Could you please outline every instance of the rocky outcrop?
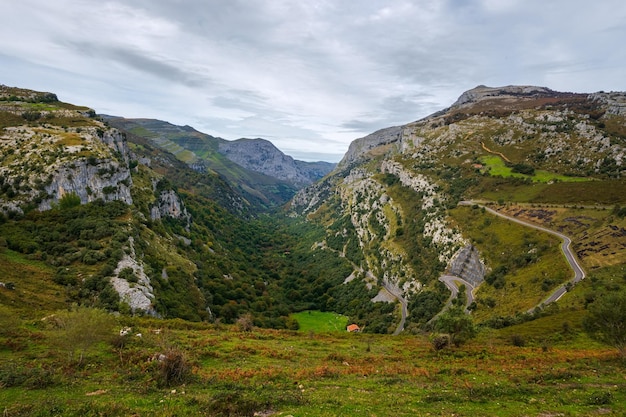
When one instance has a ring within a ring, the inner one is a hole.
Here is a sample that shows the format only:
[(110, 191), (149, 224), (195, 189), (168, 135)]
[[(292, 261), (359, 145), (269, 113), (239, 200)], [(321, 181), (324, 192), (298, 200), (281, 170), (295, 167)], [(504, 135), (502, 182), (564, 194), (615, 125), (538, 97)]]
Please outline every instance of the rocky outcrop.
[(152, 220), (160, 220), (166, 217), (185, 220), (188, 228), (191, 221), (191, 217), (180, 198), (173, 190), (162, 190), (155, 204), (151, 207), (150, 214)]
[[(34, 206), (41, 210), (48, 210), (60, 201), (64, 196), (72, 194), (78, 196), (83, 204), (100, 199), (106, 202), (117, 200), (132, 205), (131, 188), (133, 183), (129, 166), (131, 154), (123, 134), (115, 129), (109, 128), (97, 120), (87, 119), (82, 113), (75, 110), (61, 109), (47, 111), (44, 121), (54, 117), (67, 118), (71, 117), (84, 120), (85, 126), (65, 127), (45, 123), (5, 127), (0, 134), (0, 180), (3, 184), (5, 192), (0, 194), (0, 211), (12, 211), (21, 212), (24, 206)], [(3, 110), (20, 104), (11, 103), (1, 105)]]
[(132, 179), (129, 168), (114, 160), (107, 160), (91, 162), (87, 160), (77, 160), (68, 165), (61, 166), (54, 171), (52, 180), (45, 188), (46, 193), (51, 197), (41, 202), (38, 210), (47, 210), (60, 201), (65, 195), (74, 194), (79, 196), (82, 204), (101, 199), (106, 202), (111, 201), (122, 201), (129, 205), (133, 202), (131, 194)]
[[(369, 152), (384, 145), (390, 145), (396, 143), (401, 139), (402, 131), (402, 127), (389, 127), (391, 128), (382, 129), (375, 132), (362, 138), (354, 140), (350, 145), (348, 151), (339, 163), (337, 167), (339, 169), (345, 168), (354, 163), (362, 159)], [(380, 149), (380, 151), (385, 151), (384, 149)]]
[(603, 92), (599, 92), (590, 95), (589, 98), (594, 101), (598, 102), (602, 105), (607, 107), (606, 114), (615, 115), (626, 115), (626, 93), (622, 92), (611, 92), (607, 93)]
[(381, 172), (388, 173), (397, 176), (402, 184), (413, 189), (418, 195), (422, 195), (422, 209), (425, 213), (426, 221), (423, 234), (427, 237), (431, 238), (433, 243), (438, 248), (440, 261), (447, 264), (452, 258), (459, 245), (464, 245), (465, 241), (459, 231), (452, 228), (446, 223), (446, 207), (441, 203), (445, 201), (446, 196), (438, 192), (438, 188), (427, 176), (420, 174), (416, 174), (404, 169), (400, 164), (390, 160), (385, 160), (381, 166)]
[(503, 98), (511, 98), (532, 97), (534, 98), (544, 96), (554, 95), (555, 92), (545, 87), (531, 86), (519, 86), (489, 87), (481, 85), (463, 93), (452, 106), (452, 108), (464, 106), (476, 103), (485, 99), (496, 97)]
[(486, 267), (481, 259), (478, 250), (471, 244), (460, 249), (455, 255), (450, 264), (449, 271), (450, 274), (461, 278), (470, 283), (475, 287), (481, 284), (484, 280), (486, 272)]
[(130, 254), (125, 254), (118, 264), (111, 279), (111, 283), (119, 295), (122, 302), (127, 303), (132, 312), (141, 312), (152, 315), (157, 315), (153, 305), (155, 297), (153, 288), (150, 282), (150, 278), (145, 274), (143, 266), (137, 259), (134, 248), (134, 242), (132, 237), (129, 237), (129, 244)]

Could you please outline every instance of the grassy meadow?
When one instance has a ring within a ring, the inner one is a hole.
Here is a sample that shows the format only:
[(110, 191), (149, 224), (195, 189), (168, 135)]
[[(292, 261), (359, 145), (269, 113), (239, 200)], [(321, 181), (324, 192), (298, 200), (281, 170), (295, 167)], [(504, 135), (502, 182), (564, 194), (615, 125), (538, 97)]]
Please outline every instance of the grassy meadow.
[[(485, 329), (466, 345), (437, 352), (433, 350), (427, 334), (394, 336), (330, 332), (308, 333), (259, 329), (244, 332), (236, 327), (142, 318), (119, 317), (111, 323), (109, 336), (103, 335), (87, 348), (80, 363), (66, 339), (76, 337), (49, 321), (31, 320), (3, 329), (0, 341), (0, 405), (4, 416), (129, 416), (390, 416), (472, 416), (619, 415), (626, 405), (626, 384), (623, 359), (615, 351), (592, 342), (574, 326), (566, 329), (546, 317), (539, 327), (529, 323), (501, 330)], [(125, 326), (133, 328), (128, 336), (118, 336), (118, 329)]]
[(325, 312), (309, 310), (293, 314), (292, 317), (298, 322), (300, 332), (332, 332), (337, 331), (342, 332), (346, 331), (346, 327), (348, 324), (348, 317), (332, 312)]
[(480, 157), (481, 162), (484, 166), (483, 170), (493, 176), (507, 178), (518, 178), (529, 179), (534, 182), (544, 183), (553, 182), (587, 182), (592, 180), (588, 178), (568, 176), (558, 174), (543, 170), (535, 170), (533, 175), (529, 175), (512, 171), (512, 167), (508, 166), (501, 157), (492, 155)]

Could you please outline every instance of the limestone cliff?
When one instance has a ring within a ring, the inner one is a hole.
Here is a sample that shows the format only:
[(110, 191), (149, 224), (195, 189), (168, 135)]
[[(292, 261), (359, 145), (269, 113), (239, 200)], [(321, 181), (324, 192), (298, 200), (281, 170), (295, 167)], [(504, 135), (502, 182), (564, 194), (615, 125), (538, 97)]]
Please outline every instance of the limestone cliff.
[(17, 97), (11, 101), (0, 103), (0, 110), (16, 118), (13, 126), (5, 127), (0, 134), (0, 181), (2, 188), (0, 195), (0, 211), (7, 212), (11, 211), (20, 212), (26, 207), (34, 206), (40, 210), (48, 210), (65, 196), (75, 194), (85, 203), (97, 200), (109, 201), (118, 200), (132, 205), (131, 188), (133, 183), (129, 166), (131, 154), (123, 134), (91, 117), (93, 110), (66, 109), (60, 106), (55, 109), (51, 104), (48, 110), (40, 111), (25, 110), (31, 105)]

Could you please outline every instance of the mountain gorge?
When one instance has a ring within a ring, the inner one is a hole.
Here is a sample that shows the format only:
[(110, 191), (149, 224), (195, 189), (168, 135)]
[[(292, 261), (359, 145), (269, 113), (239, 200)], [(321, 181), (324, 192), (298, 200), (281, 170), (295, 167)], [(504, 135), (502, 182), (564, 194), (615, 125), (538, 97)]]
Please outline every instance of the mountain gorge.
[[(571, 235), (575, 253), (596, 284), (610, 277), (626, 276), (626, 179), (626, 93), (563, 93), (536, 86), (478, 87), (462, 94), (449, 108), (405, 125), (383, 129), (354, 141), (339, 164), (297, 162), (263, 139), (226, 140), (157, 120), (99, 116), (89, 108), (60, 102), (55, 95), (2, 86), (0, 93), (0, 252), (5, 268), (18, 270), (30, 262), (38, 272), (27, 278), (7, 273), (3, 280), (22, 292), (0, 289), (0, 302), (24, 310), (68, 303), (95, 305), (128, 313), (232, 323), (245, 314), (262, 327), (297, 328), (290, 313), (315, 308), (344, 314), (370, 332), (420, 331), (450, 302), (465, 306), (476, 320), (495, 327), (523, 319), (528, 311), (555, 308), (541, 303), (558, 288), (567, 284), (573, 294), (557, 304), (582, 312), (590, 291), (597, 295), (611, 288), (568, 284), (572, 274), (560, 251), (557, 238), (489, 214), (485, 207)], [(450, 291), (440, 278), (448, 273), (460, 279), (458, 284), (475, 286), (474, 299), (450, 299)], [(59, 294), (45, 299), (23, 290), (30, 285)]]
[(268, 207), (284, 204), (291, 198), (297, 189), (316, 181), (326, 175), (334, 168), (335, 164), (324, 162), (311, 162), (297, 161), (281, 152), (269, 141), (262, 139), (241, 139), (229, 141), (199, 132), (188, 126), (180, 127), (162, 121), (149, 119), (128, 119), (108, 116), (104, 119), (112, 126), (148, 140), (151, 145), (171, 153), (197, 171), (213, 170), (237, 186), (246, 197)]

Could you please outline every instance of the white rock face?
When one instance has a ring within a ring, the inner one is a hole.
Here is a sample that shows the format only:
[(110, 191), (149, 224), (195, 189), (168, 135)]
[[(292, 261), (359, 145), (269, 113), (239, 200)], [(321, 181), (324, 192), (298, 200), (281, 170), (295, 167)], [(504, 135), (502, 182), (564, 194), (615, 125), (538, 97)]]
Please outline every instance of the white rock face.
[[(83, 204), (100, 199), (106, 202), (117, 200), (132, 204), (131, 189), (132, 179), (128, 164), (130, 153), (123, 135), (115, 129), (95, 126), (68, 128), (44, 124), (40, 126), (22, 126), (5, 128), (0, 134), (0, 155), (11, 155), (10, 158), (4, 158), (0, 167), (0, 173), (6, 183), (11, 184), (16, 191), (15, 195), (8, 201), (0, 200), (0, 211), (14, 210), (21, 211), (20, 206), (35, 201), (39, 210), (48, 210), (64, 196), (70, 194), (76, 194)], [(73, 112), (66, 110), (56, 113), (68, 113), (68, 117), (79, 117)]]
[[(130, 236), (129, 241), (131, 251), (131, 255), (125, 254), (115, 270), (111, 282), (113, 286), (118, 293), (122, 301), (127, 303), (133, 312), (141, 311), (148, 314), (153, 315), (157, 314), (153, 307), (154, 291), (151, 285), (149, 277), (145, 274), (143, 264), (138, 261), (135, 254), (133, 238)], [(119, 277), (120, 272), (126, 268), (130, 268), (138, 279), (138, 283), (130, 283), (125, 279)]]
[(101, 199), (106, 202), (118, 200), (130, 205), (133, 201), (131, 194), (132, 179), (129, 169), (114, 160), (98, 161), (94, 166), (86, 160), (78, 160), (68, 165), (62, 166), (55, 170), (50, 184), (44, 190), (53, 197), (44, 201), (39, 205), (39, 210), (49, 210), (54, 203), (58, 203), (63, 196), (73, 193), (79, 196), (82, 204)]
[(430, 237), (439, 250), (439, 260), (447, 264), (450, 262), (459, 246), (468, 244), (459, 232), (449, 227), (445, 220), (445, 209), (439, 204), (445, 197), (437, 192), (436, 186), (424, 175), (413, 173), (404, 169), (399, 163), (389, 160), (385, 160), (381, 166), (382, 173), (389, 173), (397, 176), (402, 184), (411, 188), (417, 192), (423, 195), (422, 209), (425, 213), (427, 222), (426, 222), (423, 233), (425, 237)]
[(189, 220), (190, 216), (179, 197), (173, 190), (163, 190), (161, 193), (155, 205), (151, 209), (151, 220), (159, 220), (165, 217), (169, 217), (179, 219), (184, 218)]
[(505, 97), (518, 98), (521, 96), (536, 96), (549, 94), (553, 91), (545, 87), (531, 86), (516, 86), (494, 87), (489, 87), (482, 85), (474, 88), (463, 93), (453, 105), (452, 107), (457, 107), (476, 102), (492, 97)]
[(358, 161), (364, 154), (373, 149), (383, 145), (387, 145), (399, 142), (402, 134), (402, 127), (389, 127), (391, 128), (382, 129), (362, 138), (354, 140), (350, 145), (348, 150), (344, 157), (338, 164), (338, 168), (344, 168), (354, 162)]

